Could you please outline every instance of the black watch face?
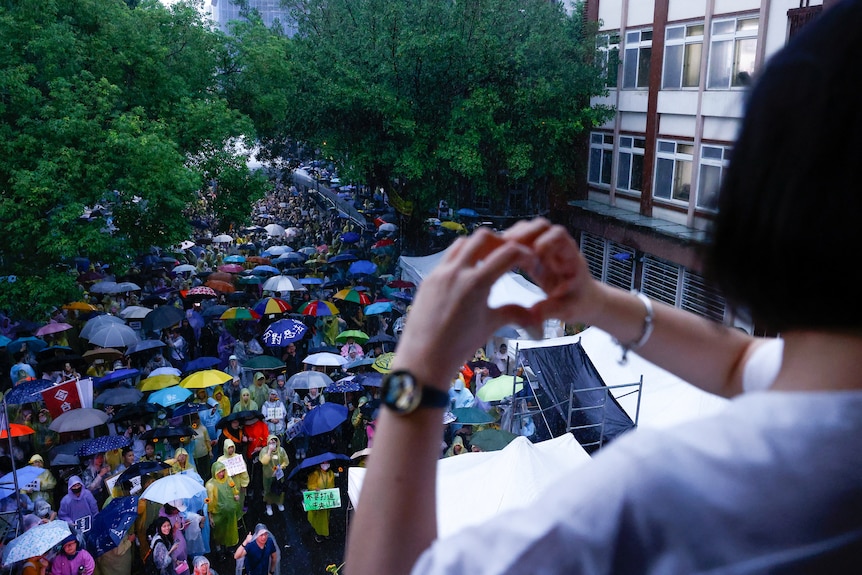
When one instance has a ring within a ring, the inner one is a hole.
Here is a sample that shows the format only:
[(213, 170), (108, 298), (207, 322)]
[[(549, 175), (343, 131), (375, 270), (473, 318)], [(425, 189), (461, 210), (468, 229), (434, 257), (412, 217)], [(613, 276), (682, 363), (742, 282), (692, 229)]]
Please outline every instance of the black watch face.
[(383, 403), (398, 413), (407, 413), (415, 410), (421, 399), (421, 390), (416, 383), (415, 379), (409, 373), (403, 372), (395, 372), (390, 374), (386, 381), (388, 383), (383, 386)]

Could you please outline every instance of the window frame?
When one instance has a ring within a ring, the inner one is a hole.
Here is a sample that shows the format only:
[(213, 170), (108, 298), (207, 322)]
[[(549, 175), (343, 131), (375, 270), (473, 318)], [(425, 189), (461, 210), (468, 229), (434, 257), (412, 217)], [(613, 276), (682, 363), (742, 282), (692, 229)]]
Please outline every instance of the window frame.
[[(718, 18), (712, 21), (708, 59), (706, 73), (706, 90), (734, 90), (745, 89), (749, 83), (748, 79), (754, 74), (756, 64), (760, 26), (760, 19), (758, 14), (725, 18)], [(741, 70), (741, 55), (742, 45), (748, 45), (750, 69)], [(741, 22), (755, 21), (757, 25), (752, 29), (741, 28)], [(720, 28), (732, 23), (733, 31), (723, 32)], [(729, 50), (721, 49), (719, 44), (728, 44)], [(717, 62), (720, 57), (725, 59), (723, 63)], [(722, 69), (718, 70), (719, 64), (723, 64)]]
[[(644, 174), (644, 160), (645, 156), (646, 140), (645, 136), (625, 135), (620, 135), (619, 141), (616, 166), (617, 172), (616, 189), (620, 191), (639, 194), (643, 192)], [(641, 184), (639, 189), (632, 187), (633, 175), (635, 171), (636, 163), (634, 160), (635, 156), (640, 157), (640, 180)], [(623, 175), (622, 171), (626, 164), (624, 160), (624, 156), (629, 158), (627, 165), (627, 173)]]
[[(652, 192), (652, 199), (677, 205), (686, 206), (691, 202), (690, 193), (693, 181), (694, 167), (694, 143), (660, 138), (656, 140), (656, 152)], [(667, 197), (659, 195), (659, 178), (661, 174), (661, 162), (672, 161), (672, 173), (671, 188)], [(688, 174), (688, 182), (677, 182), (680, 178), (680, 170), (685, 171), (687, 167)], [(687, 184), (689, 189), (689, 196), (685, 199), (677, 196)], [(662, 145), (673, 145), (674, 151), (662, 150)], [(681, 145), (691, 149), (691, 154), (680, 150)]]
[[(614, 138), (613, 134), (605, 132), (590, 132), (590, 138), (588, 172), (588, 183), (595, 186), (610, 187), (612, 179), (614, 164), (613, 153), (614, 155)], [(598, 168), (598, 180), (593, 180), (594, 156), (594, 151), (598, 151), (601, 163)], [(607, 174), (607, 182), (603, 182), (603, 175)], [(599, 143), (597, 139), (601, 140)]]
[[(689, 23), (667, 26), (665, 33), (665, 46), (663, 59), (661, 90), (674, 90), (695, 89), (699, 87), (700, 81), (702, 75), (701, 62), (704, 41), (705, 25), (702, 21), (698, 23)], [(675, 80), (674, 85), (669, 85), (670, 66), (669, 61), (672, 49), (679, 45), (682, 50), (682, 56), (679, 67), (674, 74)], [(697, 81), (693, 83), (687, 83), (686, 78), (690, 75), (686, 74), (687, 64), (696, 66)], [(695, 57), (689, 57), (689, 48), (699, 45), (700, 49)], [(671, 34), (678, 29), (684, 30), (681, 38), (671, 38)], [(700, 27), (700, 34), (689, 34), (689, 30), (695, 31)]]
[[(635, 90), (649, 89), (650, 61), (652, 49), (652, 38), (653, 32), (652, 27), (638, 30), (626, 31), (623, 59), (622, 89)], [(633, 65), (634, 84), (628, 85), (627, 78)]]
[(620, 56), (620, 52), (621, 38), (619, 30), (603, 32), (596, 35), (596, 62), (604, 77), (606, 87), (615, 88), (619, 86), (619, 73), (621, 61)]
[[(714, 212), (718, 212), (717, 201), (719, 188), (729, 164), (732, 151), (732, 147), (723, 145), (713, 144), (701, 144), (697, 174), (698, 180), (697, 191), (697, 195), (695, 207), (699, 210)], [(713, 193), (706, 195), (707, 187), (706, 179), (704, 176), (704, 168), (718, 168), (719, 172), (715, 188), (711, 189)], [(706, 155), (709, 150), (720, 150), (720, 158), (708, 157)], [(711, 205), (705, 203), (707, 199), (714, 200)]]

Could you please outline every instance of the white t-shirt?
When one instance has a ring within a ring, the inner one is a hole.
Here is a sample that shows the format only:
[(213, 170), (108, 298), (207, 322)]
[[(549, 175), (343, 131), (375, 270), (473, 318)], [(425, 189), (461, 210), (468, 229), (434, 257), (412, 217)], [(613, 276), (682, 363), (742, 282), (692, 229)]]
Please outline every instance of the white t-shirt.
[(862, 392), (769, 392), (740, 395), (719, 414), (672, 428), (657, 430), (641, 428), (622, 437), (562, 480), (561, 485), (529, 508), (498, 515), (490, 525), (474, 527), (435, 543), (420, 557), (413, 574), (452, 574), (647, 573), (836, 573), (851, 566), (857, 570), (862, 544)]

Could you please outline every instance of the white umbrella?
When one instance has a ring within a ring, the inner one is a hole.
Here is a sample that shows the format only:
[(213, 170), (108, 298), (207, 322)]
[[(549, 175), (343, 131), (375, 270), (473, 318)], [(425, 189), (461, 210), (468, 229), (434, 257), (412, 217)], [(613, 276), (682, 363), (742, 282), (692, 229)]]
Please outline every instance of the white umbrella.
[(269, 236), (279, 237), (285, 235), (285, 228), (282, 226), (272, 223), (274, 224), (267, 224), (264, 228)]
[(384, 223), (379, 226), (378, 230), (380, 231), (393, 232), (397, 231), (398, 227), (398, 226), (392, 223)]
[(188, 240), (184, 240), (180, 245), (180, 250), (185, 250), (190, 249), (190, 248), (195, 246), (195, 242)]
[(281, 255), (284, 253), (293, 251), (293, 248), (288, 246), (278, 245), (274, 246), (267, 247), (265, 251), (272, 255), (277, 256)]
[(89, 342), (94, 345), (102, 347), (126, 347), (135, 343), (138, 343), (141, 339), (135, 331), (130, 327), (124, 324), (111, 323), (95, 331), (89, 338)]
[(193, 476), (181, 473), (167, 476), (156, 480), (145, 489), (141, 495), (141, 498), (151, 501), (163, 504), (171, 502), (180, 499), (189, 499), (206, 490), (203, 484), (195, 480)]
[(316, 366), (323, 366), (340, 367), (344, 365), (348, 362), (348, 359), (338, 354), (327, 352), (322, 352), (318, 353), (312, 354), (303, 359), (304, 364)]
[(142, 319), (153, 310), (147, 307), (141, 306), (128, 306), (119, 312), (119, 317), (126, 320), (133, 319)]
[(72, 534), (67, 522), (62, 520), (56, 520), (43, 524), (38, 524), (9, 541), (3, 551), (3, 566), (7, 567), (17, 562), (45, 554), (55, 546)]
[(179, 273), (194, 272), (198, 269), (196, 267), (190, 264), (182, 264), (174, 267), (172, 270), (175, 273)]
[(121, 282), (117, 284), (115, 293), (123, 293), (141, 290), (141, 287), (135, 283), (131, 282)]
[(111, 417), (105, 412), (94, 408), (78, 408), (63, 413), (51, 421), (49, 425), (50, 429), (59, 433), (74, 431), (80, 431), (93, 428), (99, 425), (106, 423)]
[(124, 324), (124, 319), (120, 317), (108, 314), (100, 315), (88, 320), (80, 332), (79, 337), (86, 339), (89, 339), (90, 335), (107, 325), (114, 323), (122, 325)]
[(182, 372), (178, 368), (170, 367), (161, 367), (153, 370), (149, 373), (148, 377), (152, 377), (162, 375), (180, 376)]
[(286, 386), (291, 389), (301, 389), (324, 388), (333, 383), (333, 380), (326, 374), (322, 372), (308, 370), (299, 372), (289, 377), (286, 382)]
[(115, 291), (118, 283), (111, 281), (105, 280), (93, 284), (88, 290), (92, 293), (98, 293), (105, 294), (118, 293)]
[(213, 243), (228, 243), (233, 241), (233, 237), (227, 234), (222, 234), (213, 238)]
[(292, 276), (282, 275), (278, 275), (270, 278), (262, 285), (262, 290), (283, 292), (296, 291), (307, 291), (307, 288)]

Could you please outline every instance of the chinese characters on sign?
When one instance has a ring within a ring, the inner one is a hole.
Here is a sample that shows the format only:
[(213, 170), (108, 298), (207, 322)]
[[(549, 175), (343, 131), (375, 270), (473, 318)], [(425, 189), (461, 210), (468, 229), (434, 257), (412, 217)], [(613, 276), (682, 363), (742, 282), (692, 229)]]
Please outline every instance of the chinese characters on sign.
[(337, 508), (341, 507), (340, 489), (336, 488), (330, 489), (303, 491), (303, 506), (305, 511), (309, 511), (327, 509)]

